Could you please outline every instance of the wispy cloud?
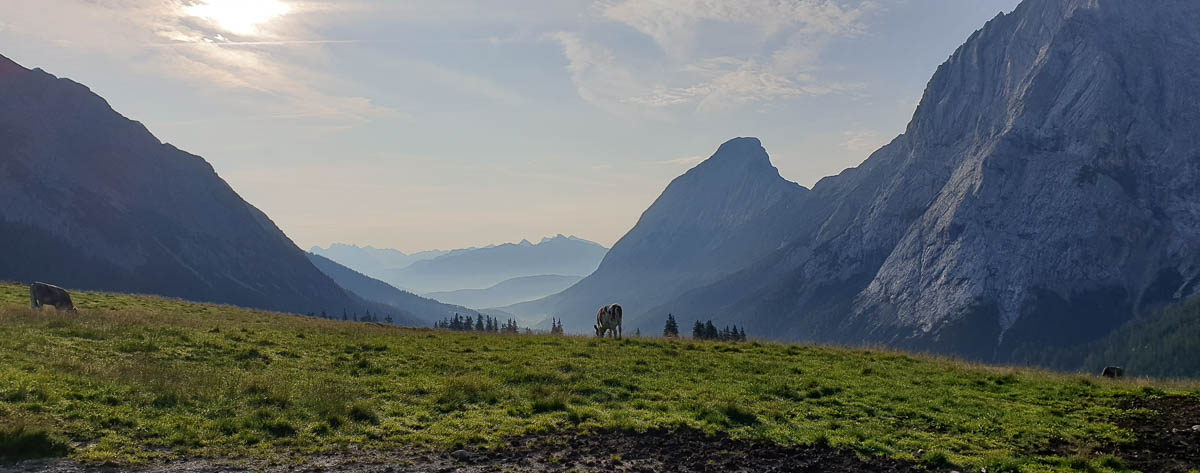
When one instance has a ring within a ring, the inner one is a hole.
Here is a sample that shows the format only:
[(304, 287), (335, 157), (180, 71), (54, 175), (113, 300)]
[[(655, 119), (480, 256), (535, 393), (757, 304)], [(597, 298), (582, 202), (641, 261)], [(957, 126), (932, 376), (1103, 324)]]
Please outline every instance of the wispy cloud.
[(580, 34), (572, 32), (557, 32), (548, 34), (547, 38), (559, 42), (568, 61), (567, 69), (580, 97), (589, 102), (613, 112), (622, 112), (620, 105), (643, 93), (644, 86), (631, 69), (620, 63), (612, 50), (599, 44), (585, 40)]
[[(657, 67), (635, 66), (631, 57), (636, 52), (617, 53), (602, 42), (574, 32), (559, 33), (549, 36), (561, 43), (569, 64), (568, 68), (581, 97), (605, 109), (619, 109), (623, 105), (633, 105), (647, 109), (682, 108), (702, 114), (784, 99), (825, 95), (853, 89), (858, 85), (824, 80), (819, 77), (821, 53), (834, 38), (861, 34), (864, 29), (862, 18), (878, 7), (872, 0), (600, 0), (593, 6), (603, 19), (625, 25), (653, 40), (663, 52)], [(740, 40), (723, 46), (719, 55), (710, 47), (704, 47), (702, 39), (708, 29), (732, 29)]]
[(861, 29), (859, 18), (876, 5), (871, 1), (850, 2), (829, 0), (620, 0), (616, 1), (603, 1), (598, 5), (606, 18), (626, 24), (651, 37), (671, 56), (686, 58), (691, 55), (703, 22), (729, 23), (747, 26), (763, 40), (778, 34), (815, 36), (854, 33)]

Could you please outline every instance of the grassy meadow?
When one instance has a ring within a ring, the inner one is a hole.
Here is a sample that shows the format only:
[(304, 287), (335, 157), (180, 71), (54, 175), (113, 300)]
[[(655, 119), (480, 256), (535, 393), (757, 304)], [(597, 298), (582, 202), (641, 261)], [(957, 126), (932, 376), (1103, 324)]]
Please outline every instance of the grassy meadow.
[(1200, 395), (1196, 385), (1155, 383), (1145, 380), (1112, 381), (1026, 369), (996, 368), (874, 350), (653, 339), (600, 340), (582, 337), (480, 335), (330, 321), (150, 297), (74, 292), (78, 315), (28, 309), (28, 287), (0, 284), (0, 454), (34, 456), (67, 455), (86, 462), (129, 464), (188, 456), (265, 458), (341, 450), (353, 446), (382, 449), (499, 448), (510, 438), (524, 434), (607, 429), (691, 428), (783, 444), (826, 444), (868, 456), (878, 455), (989, 471), (1122, 471), (1121, 460), (1094, 453), (1100, 446), (1132, 441), (1132, 435), (1111, 423), (1122, 416), (1147, 414), (1120, 409), (1129, 399), (1170, 394)]

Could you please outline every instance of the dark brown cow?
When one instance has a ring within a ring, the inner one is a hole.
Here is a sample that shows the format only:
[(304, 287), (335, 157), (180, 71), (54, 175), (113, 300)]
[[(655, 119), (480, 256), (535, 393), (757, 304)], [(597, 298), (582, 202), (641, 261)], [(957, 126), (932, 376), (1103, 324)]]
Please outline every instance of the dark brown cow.
[(59, 310), (76, 311), (69, 294), (66, 290), (56, 286), (40, 282), (36, 282), (30, 285), (30, 291), (31, 307), (35, 309), (39, 309), (46, 305), (52, 306)]
[(622, 308), (617, 303), (612, 305), (601, 307), (597, 314), (597, 322), (595, 328), (597, 337), (604, 337), (607, 332), (612, 334), (613, 338), (621, 339)]
[(1103, 369), (1102, 374), (1103, 377), (1114, 378), (1122, 378), (1124, 374), (1123, 368), (1114, 366), (1108, 366)]

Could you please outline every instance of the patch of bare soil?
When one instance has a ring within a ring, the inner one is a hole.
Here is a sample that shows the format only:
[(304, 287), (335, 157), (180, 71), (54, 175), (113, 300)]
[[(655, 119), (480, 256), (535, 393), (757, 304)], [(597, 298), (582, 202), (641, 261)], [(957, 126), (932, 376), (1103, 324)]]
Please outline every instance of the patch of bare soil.
[[(330, 473), (368, 472), (373, 473), (423, 473), (542, 472), (566, 471), (587, 472), (787, 472), (834, 473), (840, 472), (925, 473), (939, 470), (906, 462), (881, 458), (861, 459), (853, 453), (820, 446), (784, 447), (768, 443), (734, 440), (725, 435), (708, 436), (700, 432), (656, 430), (644, 433), (613, 431), (574, 435), (545, 435), (520, 438), (501, 451), (473, 451), (463, 450), (442, 454), (425, 454), (368, 452), (308, 457), (299, 462), (273, 465), (211, 460), (190, 460), (146, 467), (143, 472), (219, 473), (248, 471)], [(89, 467), (65, 460), (26, 462), (12, 467), (17, 471), (56, 473), (94, 473), (127, 470), (113, 468)]]
[(1123, 459), (1129, 467), (1148, 473), (1186, 473), (1190, 470), (1200, 469), (1200, 399), (1189, 397), (1162, 397), (1135, 401), (1127, 407), (1133, 409), (1141, 408), (1155, 411), (1152, 415), (1127, 417), (1118, 421), (1118, 425), (1133, 432), (1138, 438), (1133, 444), (1118, 447), (1115, 454)]

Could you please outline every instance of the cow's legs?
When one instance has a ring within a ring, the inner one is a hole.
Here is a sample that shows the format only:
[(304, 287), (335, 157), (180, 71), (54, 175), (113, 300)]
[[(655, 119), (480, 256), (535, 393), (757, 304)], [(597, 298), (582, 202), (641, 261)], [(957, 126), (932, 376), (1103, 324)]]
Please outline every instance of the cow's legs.
[(616, 338), (621, 340), (622, 336), (622, 327), (619, 323), (616, 327)]

